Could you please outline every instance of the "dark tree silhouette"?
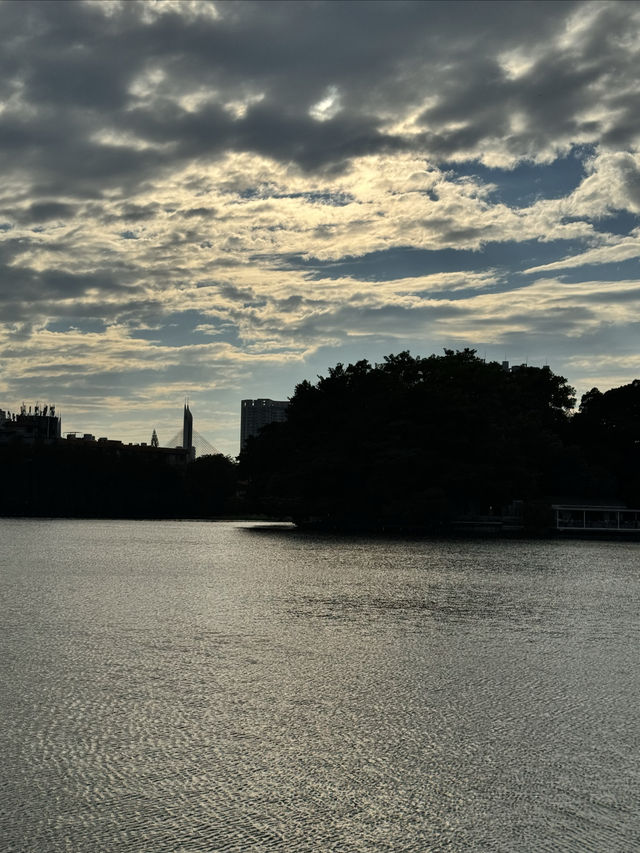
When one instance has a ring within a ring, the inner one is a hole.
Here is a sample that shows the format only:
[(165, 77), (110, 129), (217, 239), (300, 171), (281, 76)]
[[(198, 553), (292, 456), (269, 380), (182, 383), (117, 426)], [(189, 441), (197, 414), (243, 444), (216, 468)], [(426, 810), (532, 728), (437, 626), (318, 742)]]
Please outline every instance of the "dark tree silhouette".
[(608, 485), (608, 492), (622, 499), (630, 506), (640, 506), (640, 380), (636, 379), (629, 384), (614, 388), (603, 393), (594, 387), (582, 397), (580, 408), (572, 423), (574, 439), (581, 448), (585, 458), (596, 479)]
[(553, 477), (554, 464), (563, 453), (568, 414), (575, 403), (572, 387), (549, 369), (524, 366), (508, 371), (496, 363), (485, 363), (470, 349), (417, 359), (406, 352), (387, 356), (382, 365), (374, 366), (363, 360), (347, 366), (338, 363), (314, 384), (306, 381), (296, 387), (285, 423), (271, 425), (249, 443), (241, 456), (242, 476), (247, 480), (249, 505), (266, 512), (289, 514), (299, 521), (313, 519), (334, 527), (395, 527), (440, 526), (465, 513), (491, 513), (514, 498), (534, 500)]
[(200, 458), (190, 464), (170, 464), (162, 453), (153, 449), (105, 448), (94, 442), (73, 442), (62, 441), (52, 444), (15, 442), (0, 446), (0, 469), (4, 486), (0, 493), (0, 514), (31, 516), (149, 518), (186, 517), (208, 517), (236, 511), (237, 462), (220, 455)]

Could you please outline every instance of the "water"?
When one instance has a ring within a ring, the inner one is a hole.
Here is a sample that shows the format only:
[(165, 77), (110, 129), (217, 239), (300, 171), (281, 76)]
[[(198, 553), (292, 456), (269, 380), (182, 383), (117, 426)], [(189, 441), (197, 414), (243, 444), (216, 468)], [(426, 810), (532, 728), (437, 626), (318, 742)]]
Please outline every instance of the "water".
[(638, 664), (639, 543), (376, 541), (303, 535), (289, 528), (232, 523), (0, 520), (1, 690), (0, 850), (4, 851), (93, 853), (205, 851), (470, 851), (626, 853), (640, 849), (640, 676)]

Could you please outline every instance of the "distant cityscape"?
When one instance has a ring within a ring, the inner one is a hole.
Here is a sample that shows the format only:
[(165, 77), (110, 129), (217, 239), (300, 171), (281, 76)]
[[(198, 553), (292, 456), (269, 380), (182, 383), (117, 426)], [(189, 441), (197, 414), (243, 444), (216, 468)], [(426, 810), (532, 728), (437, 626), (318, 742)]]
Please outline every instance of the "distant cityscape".
[[(194, 430), (192, 413), (188, 403), (184, 404), (182, 428), (170, 441), (168, 446), (161, 446), (155, 428), (152, 429), (150, 442), (130, 443), (104, 437), (96, 438), (92, 433), (68, 432), (64, 437), (62, 431), (62, 420), (54, 405), (36, 403), (28, 407), (23, 401), (17, 412), (0, 409), (0, 445), (15, 442), (27, 444), (39, 443), (54, 444), (60, 442), (93, 445), (102, 450), (132, 453), (147, 453), (162, 454), (170, 464), (185, 464), (198, 456), (218, 454), (216, 448)], [(240, 449), (244, 448), (249, 437), (258, 435), (261, 429), (269, 423), (285, 421), (288, 401), (279, 401), (266, 398), (241, 400)]]

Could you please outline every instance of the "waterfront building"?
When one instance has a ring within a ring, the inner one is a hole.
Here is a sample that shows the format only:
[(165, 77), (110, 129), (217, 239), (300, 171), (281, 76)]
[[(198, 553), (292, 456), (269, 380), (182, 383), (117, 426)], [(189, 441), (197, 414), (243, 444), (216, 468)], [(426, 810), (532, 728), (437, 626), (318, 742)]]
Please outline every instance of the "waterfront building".
[(559, 532), (570, 533), (588, 532), (597, 533), (640, 533), (640, 509), (635, 509), (622, 505), (554, 504), (552, 508), (554, 515), (554, 529)]

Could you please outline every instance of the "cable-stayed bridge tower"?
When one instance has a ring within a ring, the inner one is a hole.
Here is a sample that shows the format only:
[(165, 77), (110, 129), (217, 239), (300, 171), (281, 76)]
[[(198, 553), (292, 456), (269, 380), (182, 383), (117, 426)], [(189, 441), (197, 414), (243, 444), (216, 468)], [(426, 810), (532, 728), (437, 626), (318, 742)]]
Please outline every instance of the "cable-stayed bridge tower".
[(183, 424), (182, 429), (175, 434), (167, 445), (169, 447), (181, 447), (190, 451), (190, 459), (193, 460), (197, 456), (212, 455), (216, 455), (220, 453), (216, 448), (193, 428), (193, 416), (190, 410), (188, 402), (184, 404), (183, 417)]
[(189, 451), (189, 455), (191, 459), (195, 459), (195, 449), (193, 445), (193, 417), (189, 408), (188, 402), (185, 402), (184, 408), (183, 419), (182, 448)]

